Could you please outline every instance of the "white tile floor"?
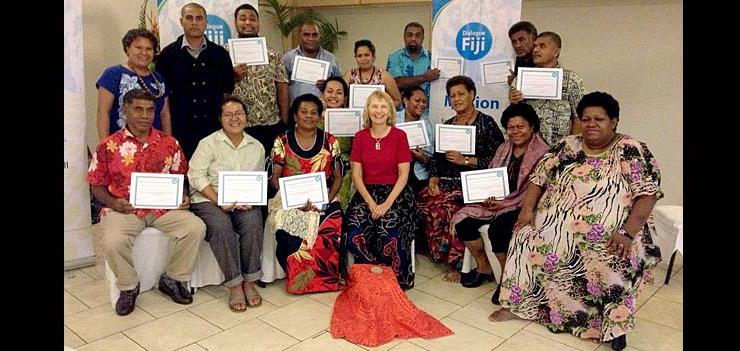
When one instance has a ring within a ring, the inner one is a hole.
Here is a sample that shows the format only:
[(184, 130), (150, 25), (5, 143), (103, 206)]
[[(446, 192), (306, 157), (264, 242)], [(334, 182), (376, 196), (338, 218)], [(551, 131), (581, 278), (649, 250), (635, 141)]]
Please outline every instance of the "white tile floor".
[[(365, 348), (331, 336), (328, 330), (332, 307), (338, 292), (294, 296), (286, 293), (282, 281), (259, 290), (264, 300), (262, 306), (248, 309), (246, 313), (232, 313), (227, 306), (227, 290), (216, 285), (198, 290), (191, 305), (177, 305), (156, 290), (140, 293), (135, 311), (127, 317), (117, 316), (111, 305), (102, 265), (65, 272), (64, 297), (64, 345), (79, 351), (102, 350), (108, 351), (127, 350), (186, 350), (190, 351), (211, 350), (345, 350), (349, 351), (378, 350), (409, 351), (459, 350), (532, 351), (560, 350), (609, 351), (610, 346), (580, 339), (568, 334), (553, 334), (541, 325), (525, 321), (489, 322), (486, 317), (499, 307), (489, 303), (494, 284), (489, 283), (473, 290), (442, 281), (443, 267), (432, 263), (425, 256), (417, 255), (417, 286), (406, 293), (415, 304), (441, 321), (455, 333), (450, 336), (429, 340), (421, 339), (397, 340), (375, 348)], [(683, 281), (682, 258), (678, 255), (669, 285), (663, 285), (667, 264), (662, 262), (655, 274), (656, 285), (647, 287), (638, 301), (637, 326), (628, 336), (628, 350), (655, 351), (683, 350)]]

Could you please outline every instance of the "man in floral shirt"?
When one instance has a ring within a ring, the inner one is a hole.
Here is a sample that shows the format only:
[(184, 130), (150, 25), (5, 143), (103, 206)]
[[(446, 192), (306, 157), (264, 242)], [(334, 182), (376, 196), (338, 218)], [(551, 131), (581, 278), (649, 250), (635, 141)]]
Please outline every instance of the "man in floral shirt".
[(180, 209), (175, 210), (134, 208), (128, 200), (132, 172), (176, 174), (187, 174), (188, 164), (177, 141), (152, 127), (155, 109), (154, 96), (145, 90), (136, 88), (126, 93), (123, 99), (125, 115), (127, 119), (126, 127), (101, 140), (93, 157), (88, 171), (87, 180), (91, 184), (93, 195), (105, 205), (101, 212), (100, 228), (103, 233), (103, 245), (107, 262), (117, 278), (117, 285), (121, 293), (116, 305), (116, 312), (120, 315), (128, 315), (133, 311), (139, 290), (138, 278), (132, 263), (132, 248), (135, 237), (146, 227), (151, 226), (176, 239), (166, 271), (160, 278), (159, 290), (169, 296), (176, 302), (182, 304), (192, 304), (192, 297), (184, 282), (190, 280), (199, 246), (205, 235), (205, 223), (188, 210), (189, 198), (186, 191)]

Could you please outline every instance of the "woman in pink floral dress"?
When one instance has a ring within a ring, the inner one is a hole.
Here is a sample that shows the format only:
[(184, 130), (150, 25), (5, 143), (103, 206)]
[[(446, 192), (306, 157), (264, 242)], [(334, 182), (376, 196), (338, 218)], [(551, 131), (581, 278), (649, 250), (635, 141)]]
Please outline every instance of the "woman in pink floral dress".
[(576, 109), (583, 126), (581, 134), (565, 137), (544, 156), (530, 177), (530, 181), (516, 225), (501, 283), (500, 300), (503, 307), (489, 317), (493, 322), (516, 318), (535, 320), (554, 332), (569, 332), (582, 338), (594, 338), (604, 342), (610, 341), (614, 351), (626, 348), (626, 333), (634, 327), (637, 296), (644, 282), (652, 282), (652, 270), (660, 260), (660, 251), (655, 243), (654, 228), (648, 220), (656, 201), (663, 196), (659, 187), (660, 175), (655, 159), (645, 144), (616, 131), (619, 120), (619, 104), (610, 94), (595, 92), (584, 96)]

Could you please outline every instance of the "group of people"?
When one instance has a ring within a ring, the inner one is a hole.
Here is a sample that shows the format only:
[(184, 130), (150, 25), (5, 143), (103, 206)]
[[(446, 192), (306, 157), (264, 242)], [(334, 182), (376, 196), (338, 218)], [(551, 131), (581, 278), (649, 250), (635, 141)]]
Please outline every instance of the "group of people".
[[(442, 122), (449, 125), (475, 126), (476, 143), (473, 155), (452, 151), (437, 154), (433, 145), (411, 149), (406, 135), (395, 123), (423, 121), (433, 144), (435, 132), (428, 112), (429, 82), (439, 79), (439, 70), (431, 68), (429, 51), (423, 48), (424, 27), (413, 21), (403, 29), (404, 46), (389, 55), (385, 70), (375, 66), (375, 47), (368, 39), (355, 42), (356, 67), (343, 75), (334, 55), (319, 46), (319, 26), (309, 21), (299, 26), (300, 45), (283, 55), (268, 48), (268, 65), (232, 65), (227, 50), (204, 37), (208, 14), (202, 6), (191, 2), (182, 8), (180, 21), (185, 33), (158, 53), (154, 72), (150, 69), (159, 45), (156, 36), (142, 28), (128, 31), (121, 42), (128, 61), (105, 70), (98, 82), (97, 130), (100, 141), (87, 174), (94, 196), (106, 205), (101, 214), (104, 253), (121, 291), (115, 310), (121, 316), (132, 312), (140, 289), (131, 258), (134, 237), (146, 226), (154, 226), (176, 240), (166, 271), (161, 275), (158, 289), (181, 305), (193, 302), (187, 287), (201, 240), (208, 241), (225, 277), (223, 285), (229, 289), (228, 308), (237, 313), (262, 303), (255, 284), (286, 278), (286, 291), (297, 294), (339, 290), (344, 286), (348, 259), (392, 267), (402, 289), (414, 287), (414, 251), (427, 252), (433, 261), (450, 265), (444, 279), (472, 288), (496, 280), (480, 235), (480, 229), (486, 224), (493, 251), (503, 270), (491, 301), (503, 306), (488, 318), (495, 321), (517, 318), (536, 320), (552, 330), (610, 342), (616, 351), (626, 347), (625, 333), (633, 328), (637, 294), (661, 256), (648, 220), (654, 204), (661, 196), (659, 167), (645, 144), (618, 132), (619, 103), (607, 92), (584, 93), (583, 82), (576, 72), (564, 69), (562, 100), (523, 99), (512, 78), (519, 67), (557, 68), (562, 38), (554, 32), (539, 33), (530, 22), (515, 23), (508, 32), (518, 59), (510, 80), (509, 106), (502, 112), (500, 123), (474, 107), (477, 90), (473, 80), (465, 76), (450, 77), (445, 85), (454, 115)], [(131, 172), (183, 174), (187, 182), (179, 210), (134, 208), (128, 200)], [(269, 175), (268, 206), (218, 205), (219, 171), (267, 171)], [(352, 137), (336, 137), (322, 128), (327, 108), (347, 108), (350, 84), (384, 84), (385, 91), (374, 91), (366, 100), (362, 114), (363, 128)], [(283, 210), (279, 194), (280, 178), (316, 172), (324, 173), (330, 202), (319, 206), (308, 201), (300, 208)], [(479, 204), (464, 204), (460, 172), (506, 166), (510, 193), (503, 199), (490, 198)], [(311, 84), (289, 80), (295, 57), (304, 56), (331, 62), (329, 78)], [(259, 13), (246, 3), (234, 10), (235, 27), (240, 38), (259, 36)], [(459, 272), (466, 247), (475, 259), (476, 268), (467, 274)]]

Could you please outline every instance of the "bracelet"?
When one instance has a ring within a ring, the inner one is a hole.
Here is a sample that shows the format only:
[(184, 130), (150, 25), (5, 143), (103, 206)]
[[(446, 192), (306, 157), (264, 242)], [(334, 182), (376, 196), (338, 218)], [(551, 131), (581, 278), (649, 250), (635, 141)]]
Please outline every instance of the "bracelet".
[(624, 229), (619, 229), (617, 233), (622, 235), (630, 239), (630, 240), (634, 240), (634, 236), (629, 233)]

